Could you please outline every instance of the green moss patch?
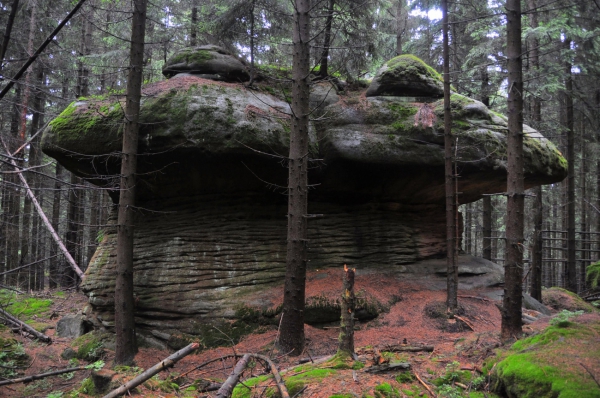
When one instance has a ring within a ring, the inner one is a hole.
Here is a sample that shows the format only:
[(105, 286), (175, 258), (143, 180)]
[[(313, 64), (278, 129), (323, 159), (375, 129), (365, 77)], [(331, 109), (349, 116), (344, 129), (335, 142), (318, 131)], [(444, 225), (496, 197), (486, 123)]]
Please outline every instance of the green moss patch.
[(104, 353), (102, 335), (95, 331), (81, 336), (72, 341), (71, 346), (76, 352), (76, 358), (92, 362), (101, 358)]
[(553, 288), (542, 290), (542, 302), (546, 305), (556, 310), (562, 310), (577, 311), (582, 310), (585, 312), (593, 312), (597, 311), (595, 307), (581, 299), (578, 295), (565, 289), (555, 287), (551, 287)]
[(3, 291), (0, 295), (0, 301), (4, 305), (8, 304), (5, 309), (10, 313), (21, 320), (26, 321), (35, 316), (40, 316), (45, 314), (49, 311), (49, 307), (52, 305), (53, 301), (49, 299), (42, 299), (25, 295), (18, 295), (15, 293)]
[(434, 69), (419, 58), (411, 54), (404, 54), (393, 58), (387, 62), (387, 66), (391, 69), (394, 69), (395, 73), (402, 75), (412, 75), (416, 76), (423, 75), (443, 82), (443, 76)]
[[(330, 368), (331, 362), (327, 362), (318, 365), (308, 364), (299, 366), (292, 369), (284, 375), (282, 375), (286, 386), (291, 397), (301, 391), (306, 385), (318, 383), (327, 377), (337, 374), (338, 370)], [(276, 386), (266, 386), (273, 382), (273, 378), (270, 374), (269, 376), (261, 376), (249, 379), (244, 381), (244, 385), (239, 384), (233, 391), (232, 398), (249, 398), (253, 396), (263, 396), (268, 398), (281, 396)]]
[(492, 376), (492, 386), (494, 390), (502, 395), (515, 396), (526, 398), (556, 397), (561, 398), (590, 398), (600, 396), (599, 388), (581, 364), (597, 364), (600, 359), (600, 318), (593, 322), (585, 324), (572, 323), (566, 327), (554, 326), (549, 327), (541, 333), (515, 343), (510, 349), (500, 352), (495, 359), (486, 363), (487, 368), (493, 367)]

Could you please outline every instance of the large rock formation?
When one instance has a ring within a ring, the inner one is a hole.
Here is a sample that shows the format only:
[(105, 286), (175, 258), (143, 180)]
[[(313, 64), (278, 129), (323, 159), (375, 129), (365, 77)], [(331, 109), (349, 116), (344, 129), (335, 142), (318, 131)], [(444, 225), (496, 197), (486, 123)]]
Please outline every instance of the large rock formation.
[[(204, 79), (188, 72), (222, 76), (226, 73), (183, 67), (185, 73), (145, 87), (141, 115), (138, 200), (135, 243), (135, 288), (138, 324), (147, 330), (170, 329), (195, 334), (206, 334), (206, 320), (244, 318), (242, 307), (274, 308), (278, 303), (257, 293), (265, 286), (281, 283), (284, 276), (286, 228), (286, 158), (290, 128), (289, 105), (281, 99), (276, 88), (263, 84), (252, 90), (240, 84)], [(311, 96), (315, 119), (310, 128), (310, 157), (314, 159), (310, 177), (310, 213), (318, 216), (309, 220), (309, 265), (315, 269), (348, 263), (360, 269), (383, 269), (409, 273), (418, 261), (443, 256), (445, 247), (444, 212), (444, 168), (441, 84), (434, 70), (415, 58), (402, 56), (391, 61), (382, 69), (367, 92), (338, 93), (326, 83), (314, 84)], [(74, 172), (101, 186), (115, 188), (113, 177), (118, 174), (123, 100), (74, 101), (43, 133), (43, 150)], [(461, 203), (477, 200), (484, 194), (504, 191), (506, 182), (506, 118), (490, 111), (482, 103), (457, 94), (452, 95), (453, 126), (458, 142)], [(90, 298), (94, 319), (107, 327), (112, 327), (116, 233), (109, 227), (87, 271), (87, 278), (82, 288)], [(525, 126), (525, 171), (527, 187), (559, 181), (566, 176), (566, 162), (554, 145), (533, 129)], [(168, 76), (178, 70), (168, 63)], [(118, 199), (117, 191), (111, 191), (114, 202)], [(195, 59), (186, 51), (185, 59)]]

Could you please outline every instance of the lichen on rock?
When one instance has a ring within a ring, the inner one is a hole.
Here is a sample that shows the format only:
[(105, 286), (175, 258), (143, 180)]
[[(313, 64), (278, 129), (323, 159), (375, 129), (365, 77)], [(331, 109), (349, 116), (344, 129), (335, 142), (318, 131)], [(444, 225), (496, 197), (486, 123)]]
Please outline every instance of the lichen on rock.
[[(206, 345), (221, 343), (216, 327), (238, 337), (264, 323), (248, 320), (258, 313), (265, 314), (281, 303), (260, 294), (268, 287), (281, 283), (285, 273), (287, 156), (292, 119), (289, 104), (275, 93), (280, 90), (260, 81), (252, 91), (241, 84), (222, 82), (226, 68), (203, 69), (199, 66), (226, 56), (219, 48), (202, 48), (184, 50), (164, 66), (171, 79), (144, 86), (140, 115), (137, 202), (141, 211), (136, 214), (134, 277), (136, 300), (136, 319), (141, 331), (168, 331), (201, 336)], [(408, 273), (424, 261), (441, 257), (445, 251), (443, 126), (441, 122), (440, 79), (433, 69), (410, 55), (390, 60), (375, 79), (366, 98), (363, 92), (336, 92), (336, 87), (324, 82), (313, 84), (310, 100), (314, 118), (309, 127), (309, 182), (314, 185), (309, 194), (310, 214), (324, 214), (309, 223), (308, 259), (312, 268), (321, 269), (340, 266), (350, 259), (361, 269)], [(75, 101), (44, 130), (41, 148), (73, 172), (109, 189), (114, 202), (118, 201), (123, 102), (109, 97)], [(506, 182), (506, 119), (491, 111), (480, 102), (455, 93), (452, 97), (453, 131), (458, 141), (461, 204), (479, 199), (483, 194), (504, 191)], [(90, 298), (91, 310), (85, 314), (98, 328), (114, 328), (114, 274), (116, 259), (116, 238), (114, 213), (81, 287)], [(524, 125), (526, 187), (561, 181), (566, 175), (566, 162), (553, 144), (536, 131)], [(238, 312), (240, 303), (253, 310)]]

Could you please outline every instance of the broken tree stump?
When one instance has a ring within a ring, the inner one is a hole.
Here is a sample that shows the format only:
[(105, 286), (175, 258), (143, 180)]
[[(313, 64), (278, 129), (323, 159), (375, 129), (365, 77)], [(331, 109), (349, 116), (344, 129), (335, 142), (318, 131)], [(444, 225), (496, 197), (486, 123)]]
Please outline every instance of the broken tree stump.
[(352, 356), (354, 355), (354, 325), (355, 301), (354, 287), (355, 273), (355, 269), (349, 269), (345, 263), (344, 265), (343, 290), (341, 300), (341, 321), (340, 325), (341, 329), (339, 339), (338, 353), (343, 353)]

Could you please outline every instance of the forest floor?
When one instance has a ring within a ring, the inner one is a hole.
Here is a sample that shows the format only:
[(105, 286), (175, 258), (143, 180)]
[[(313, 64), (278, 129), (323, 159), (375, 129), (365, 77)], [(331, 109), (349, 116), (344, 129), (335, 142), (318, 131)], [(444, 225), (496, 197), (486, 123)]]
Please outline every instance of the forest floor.
[[(305, 377), (298, 398), (372, 396), (380, 397), (434, 396), (427, 388), (442, 396), (493, 397), (485, 388), (486, 381), (481, 383), (479, 392), (468, 392), (470, 385), (480, 377), (484, 362), (499, 346), (500, 313), (493, 298), (499, 293), (499, 289), (459, 290), (459, 301), (463, 311), (461, 316), (472, 326), (472, 331), (461, 322), (451, 323), (442, 318), (429, 317), (438, 302), (444, 309), (445, 291), (440, 289), (434, 290), (424, 282), (404, 281), (378, 274), (357, 276), (356, 289), (369, 292), (381, 297), (396, 297), (388, 311), (372, 321), (357, 325), (355, 345), (360, 365), (344, 369), (334, 366), (320, 366), (330, 371), (312, 374), (314, 378)], [(273, 349), (278, 330), (274, 326), (259, 334), (248, 335), (234, 346), (209, 349), (187, 356), (170, 369), (161, 373), (156, 381), (140, 386), (130, 395), (145, 397), (193, 397), (214, 395), (194, 391), (194, 380), (205, 379), (221, 382), (229, 375), (235, 362), (231, 355), (235, 353), (258, 353), (272, 357), (280, 370), (298, 366), (299, 358), (317, 358), (336, 354), (339, 330), (334, 327), (322, 329), (306, 325), (306, 348), (300, 357), (292, 357)], [(46, 292), (36, 295), (32, 302), (48, 299), (48, 305), (30, 317), (39, 325), (44, 323), (53, 341), (49, 345), (34, 341), (5, 329), (0, 332), (1, 339), (14, 338), (21, 344), (28, 357), (15, 377), (37, 374), (70, 367), (73, 363), (61, 358), (61, 354), (71, 344), (71, 340), (54, 336), (56, 323), (64, 315), (80, 312), (87, 302), (81, 293)], [(90, 369), (63, 376), (54, 376), (24, 384), (16, 384), (0, 387), (0, 397), (86, 397), (85, 379), (90, 377)], [(128, 369), (123, 379), (131, 378), (142, 369), (146, 369), (170, 355), (169, 351), (152, 348), (141, 348), (135, 359), (137, 368)], [(472, 375), (462, 379), (467, 392), (456, 392), (451, 385), (445, 393), (431, 383), (461, 370)], [(407, 373), (396, 371), (377, 373), (366, 372), (373, 364), (398, 361), (411, 363), (411, 371)], [(237, 396), (252, 397), (269, 396), (262, 387), (266, 383), (251, 383), (244, 393), (237, 390)], [(523, 328), (526, 334), (534, 334), (548, 326), (549, 317), (542, 317)], [(320, 286), (317, 278), (313, 278), (306, 296), (324, 291), (333, 294), (339, 286)], [(399, 347), (429, 345), (434, 347), (433, 352), (391, 352)], [(104, 349), (103, 359), (108, 369), (115, 354), (110, 350)], [(252, 370), (245, 373), (244, 378), (261, 373), (263, 367), (257, 366)], [(595, 375), (600, 374), (600, 363), (587, 365)], [(216, 358), (223, 359), (195, 370), (197, 365)], [(284, 380), (290, 375), (296, 375), (303, 372), (296, 369), (283, 375)], [(21, 307), (21, 316), (27, 313), (26, 305)]]

